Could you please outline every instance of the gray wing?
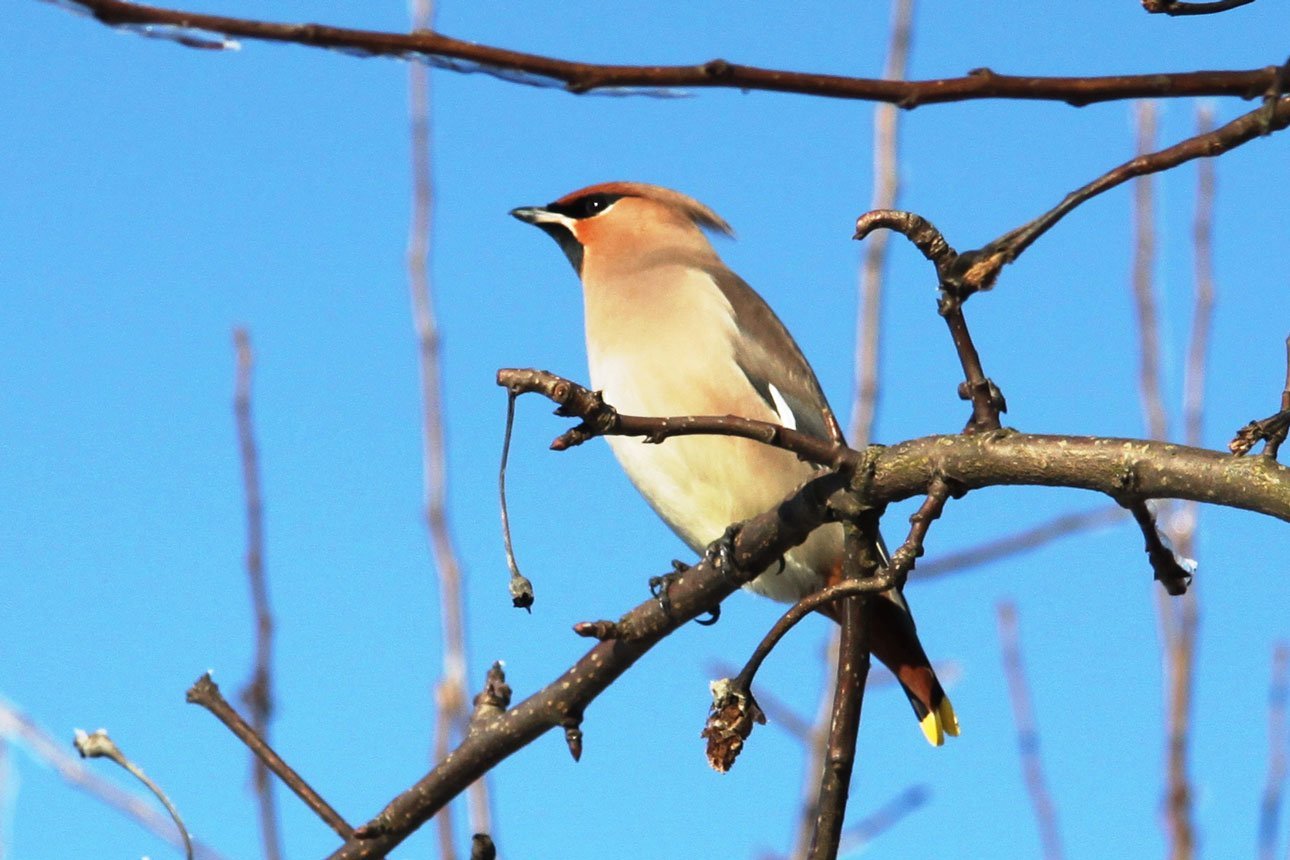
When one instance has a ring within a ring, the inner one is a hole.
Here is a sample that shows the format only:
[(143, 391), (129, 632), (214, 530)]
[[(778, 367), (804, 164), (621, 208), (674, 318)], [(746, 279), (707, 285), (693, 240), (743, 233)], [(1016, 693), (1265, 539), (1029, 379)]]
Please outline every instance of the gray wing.
[[(757, 392), (781, 418), (781, 423), (816, 437), (839, 442), (844, 441), (841, 429), (807, 360), (787, 329), (763, 299), (744, 281), (728, 269), (720, 267), (709, 272), (733, 309), (737, 325), (743, 335), (736, 348), (736, 361)], [(785, 415), (785, 406), (792, 415)]]

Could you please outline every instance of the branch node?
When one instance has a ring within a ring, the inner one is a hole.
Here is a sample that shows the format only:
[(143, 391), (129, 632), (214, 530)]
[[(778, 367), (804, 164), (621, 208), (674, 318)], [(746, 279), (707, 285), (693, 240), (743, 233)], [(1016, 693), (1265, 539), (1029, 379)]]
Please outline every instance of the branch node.
[(733, 70), (732, 65), (726, 60), (719, 58), (715, 58), (702, 65), (702, 71), (705, 76), (712, 79), (717, 80), (725, 79), (731, 77)]
[(592, 638), (602, 641), (621, 638), (621, 633), (616, 622), (607, 620), (599, 620), (597, 621), (585, 621), (576, 623), (573, 627), (573, 631), (579, 636), (586, 638)]
[(583, 733), (580, 727), (582, 719), (580, 714), (567, 717), (562, 723), (566, 745), (574, 761), (579, 762), (583, 751)]
[(512, 690), (506, 681), (503, 662), (495, 661), (487, 672), (484, 687), (473, 699), (474, 708), (469, 722), (468, 733), (474, 733), (504, 714), (511, 702)]

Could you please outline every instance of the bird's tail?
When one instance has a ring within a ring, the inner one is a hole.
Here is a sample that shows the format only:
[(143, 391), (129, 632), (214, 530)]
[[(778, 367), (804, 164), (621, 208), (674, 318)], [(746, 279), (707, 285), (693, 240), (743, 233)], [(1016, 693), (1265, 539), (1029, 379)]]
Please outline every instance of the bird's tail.
[(871, 652), (889, 668), (903, 687), (928, 742), (935, 746), (943, 744), (945, 736), (959, 736), (960, 730), (956, 714), (938, 679), (918, 638), (912, 617), (901, 596), (883, 594), (867, 601), (867, 630)]
[[(892, 591), (870, 598), (866, 603), (866, 627), (871, 653), (890, 669), (905, 691), (925, 737), (934, 746), (943, 745), (945, 736), (958, 736), (960, 732), (958, 720), (952, 705), (940, 683), (917, 635), (912, 615), (901, 594)], [(840, 620), (835, 604), (820, 610), (836, 621)]]

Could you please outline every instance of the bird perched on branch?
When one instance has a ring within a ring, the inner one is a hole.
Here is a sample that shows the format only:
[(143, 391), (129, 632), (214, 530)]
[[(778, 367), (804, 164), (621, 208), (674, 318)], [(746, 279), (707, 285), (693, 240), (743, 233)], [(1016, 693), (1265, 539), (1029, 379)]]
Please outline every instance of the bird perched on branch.
[[(591, 382), (621, 413), (656, 417), (729, 414), (776, 423), (826, 440), (841, 440), (841, 431), (812, 369), (792, 337), (765, 301), (722, 262), (704, 232), (733, 235), (725, 221), (703, 204), (674, 190), (640, 183), (610, 182), (577, 190), (545, 206), (514, 209), (511, 215), (540, 228), (556, 240), (580, 277), (584, 293), (586, 343)], [(658, 446), (636, 438), (610, 436), (608, 442), (633, 483), (663, 520), (694, 550), (701, 552), (731, 525), (771, 509), (811, 476), (814, 468), (791, 453), (750, 440), (721, 436), (675, 437)], [(867, 630), (872, 653), (891, 669), (906, 691), (928, 742), (937, 745), (958, 732), (957, 719), (918, 639), (912, 616), (902, 595), (893, 589), (867, 602)], [(765, 571), (745, 586), (779, 601), (794, 602), (842, 578), (843, 527), (829, 523), (784, 556), (784, 564)]]

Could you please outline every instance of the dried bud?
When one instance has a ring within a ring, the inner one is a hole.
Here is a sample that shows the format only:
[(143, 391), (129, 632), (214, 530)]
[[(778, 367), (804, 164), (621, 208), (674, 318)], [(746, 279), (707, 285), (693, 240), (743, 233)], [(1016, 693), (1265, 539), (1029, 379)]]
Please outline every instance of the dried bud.
[(765, 724), (766, 718), (749, 691), (735, 688), (731, 679), (721, 679), (711, 683), (713, 701), (708, 719), (701, 736), (707, 740), (707, 757), (710, 765), (719, 772), (725, 773), (732, 767), (755, 723)]

